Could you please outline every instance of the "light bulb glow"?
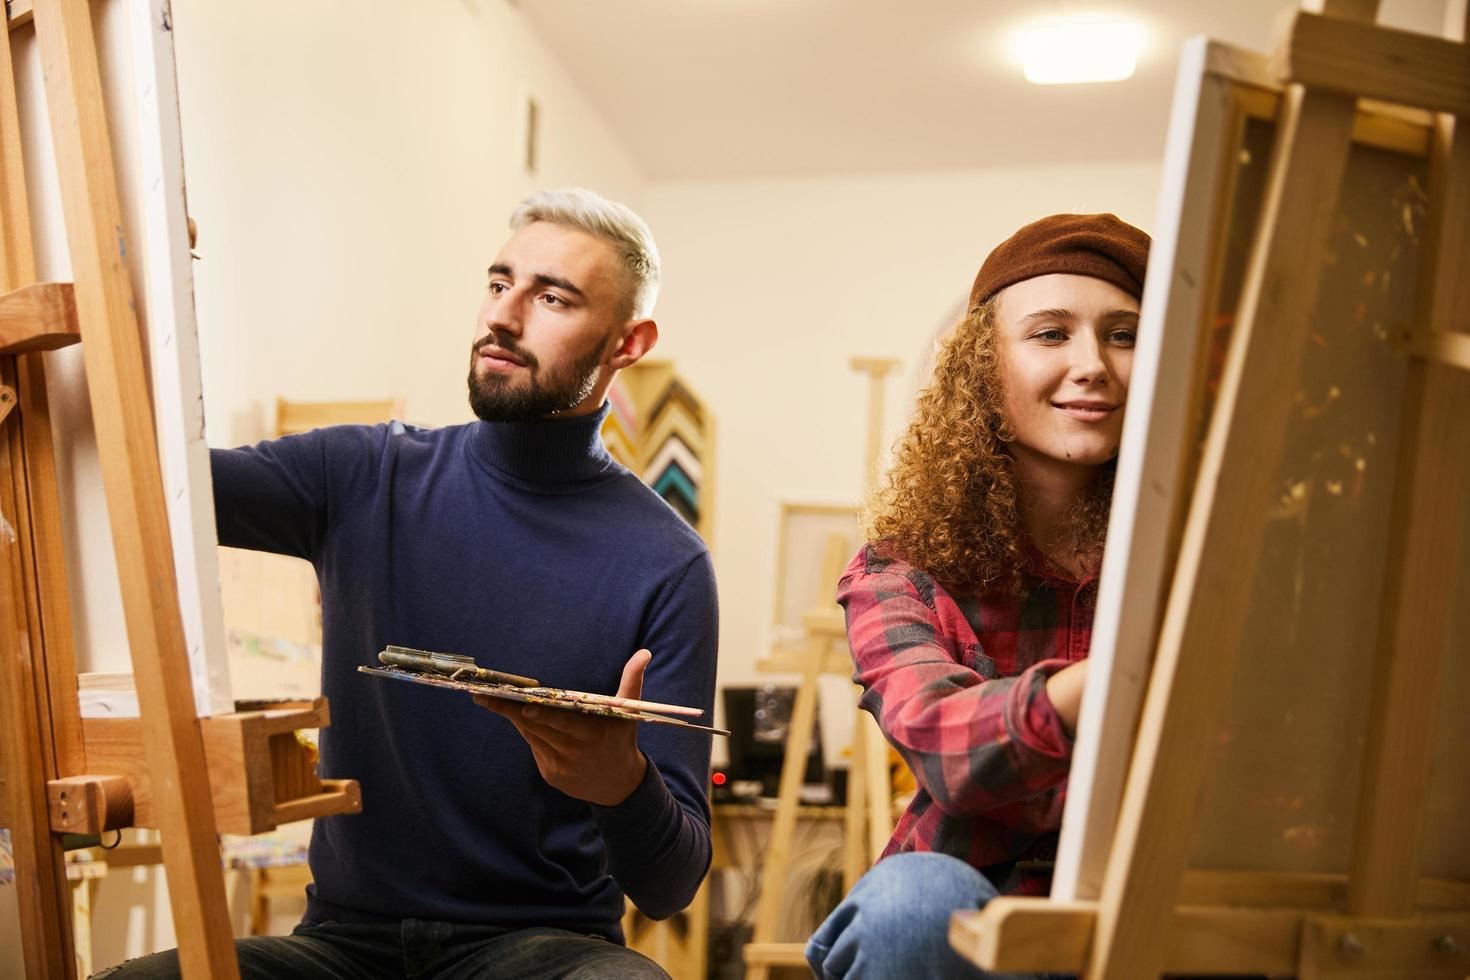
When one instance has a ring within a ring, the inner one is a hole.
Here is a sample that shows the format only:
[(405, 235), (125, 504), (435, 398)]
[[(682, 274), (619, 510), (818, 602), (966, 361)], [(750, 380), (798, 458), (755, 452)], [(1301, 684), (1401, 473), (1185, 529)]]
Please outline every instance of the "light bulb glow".
[(1127, 21), (1090, 19), (1048, 24), (1025, 31), (1016, 42), (1026, 79), (1037, 84), (1067, 84), (1116, 81), (1128, 78), (1134, 73), (1143, 33), (1136, 24)]

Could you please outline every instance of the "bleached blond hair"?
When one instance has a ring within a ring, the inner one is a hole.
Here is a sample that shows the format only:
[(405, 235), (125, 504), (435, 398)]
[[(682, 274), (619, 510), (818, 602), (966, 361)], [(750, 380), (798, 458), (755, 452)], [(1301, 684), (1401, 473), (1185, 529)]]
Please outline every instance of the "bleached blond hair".
[(609, 200), (583, 187), (536, 191), (521, 202), (511, 214), (510, 226), (515, 232), (534, 222), (541, 221), (577, 229), (606, 240), (615, 246), (630, 283), (629, 307), (631, 319), (651, 316), (658, 294), (660, 278), (660, 256), (651, 232), (644, 220), (624, 204)]

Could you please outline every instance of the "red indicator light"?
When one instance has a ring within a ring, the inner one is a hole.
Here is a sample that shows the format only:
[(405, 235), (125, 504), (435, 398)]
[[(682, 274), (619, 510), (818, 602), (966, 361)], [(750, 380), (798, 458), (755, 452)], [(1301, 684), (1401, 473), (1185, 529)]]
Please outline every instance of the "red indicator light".
[(712, 783), (717, 786), (722, 786), (726, 783), (727, 779), (726, 775), (722, 772), (717, 771), (712, 774), (711, 779)]

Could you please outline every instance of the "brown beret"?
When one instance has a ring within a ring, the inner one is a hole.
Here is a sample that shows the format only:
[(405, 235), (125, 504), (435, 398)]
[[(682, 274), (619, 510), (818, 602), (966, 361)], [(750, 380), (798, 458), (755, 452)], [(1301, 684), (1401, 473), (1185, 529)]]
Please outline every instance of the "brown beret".
[(1025, 226), (993, 250), (983, 263), (972, 288), (969, 303), (971, 309), (1009, 285), (1042, 275), (1062, 273), (1088, 276), (1108, 281), (1141, 301), (1147, 259), (1151, 240), (1146, 233), (1109, 213), (1105, 214), (1059, 214), (1046, 217)]

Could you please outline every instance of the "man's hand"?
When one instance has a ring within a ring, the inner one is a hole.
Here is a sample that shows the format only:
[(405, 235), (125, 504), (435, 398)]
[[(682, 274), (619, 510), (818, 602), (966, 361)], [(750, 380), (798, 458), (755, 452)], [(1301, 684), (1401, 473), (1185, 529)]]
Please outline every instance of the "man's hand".
[[(614, 806), (623, 802), (642, 783), (648, 764), (636, 743), (636, 722), (475, 695), (475, 703), (511, 721), (531, 749), (540, 772), (547, 783), (571, 797), (602, 806)], [(616, 696), (636, 699), (641, 696), (644, 672), (652, 656), (648, 650), (638, 650), (625, 666)]]

